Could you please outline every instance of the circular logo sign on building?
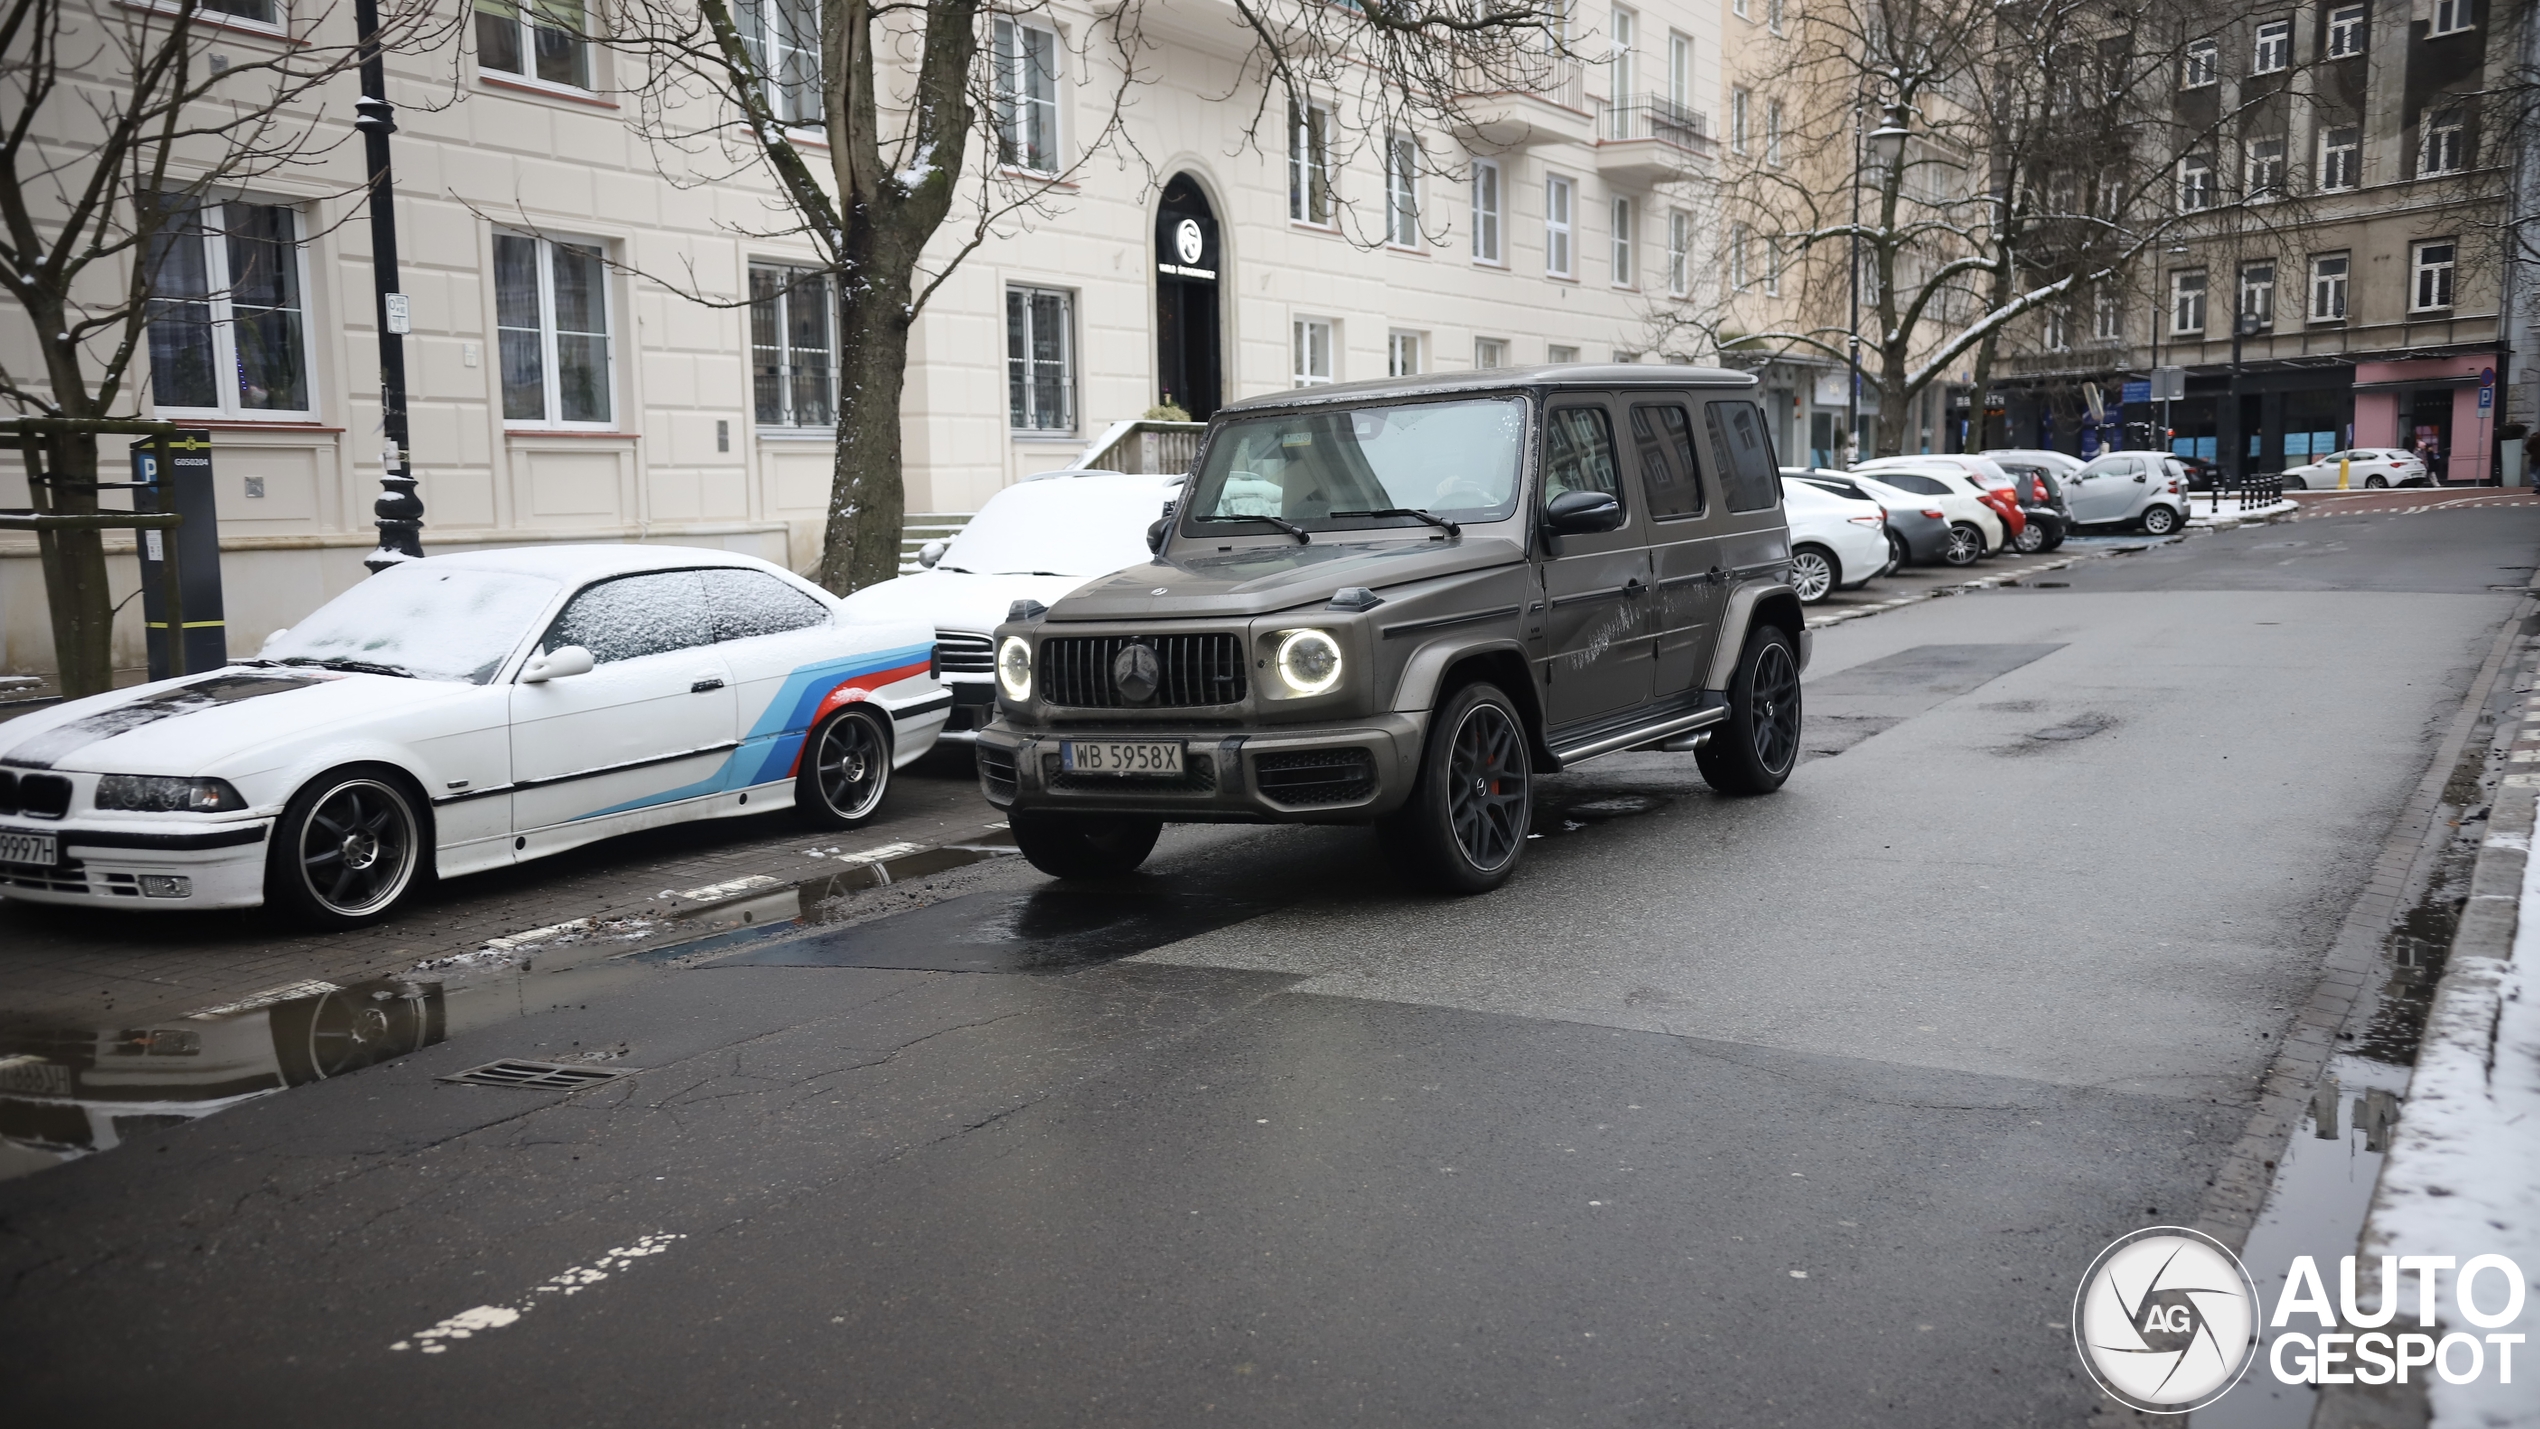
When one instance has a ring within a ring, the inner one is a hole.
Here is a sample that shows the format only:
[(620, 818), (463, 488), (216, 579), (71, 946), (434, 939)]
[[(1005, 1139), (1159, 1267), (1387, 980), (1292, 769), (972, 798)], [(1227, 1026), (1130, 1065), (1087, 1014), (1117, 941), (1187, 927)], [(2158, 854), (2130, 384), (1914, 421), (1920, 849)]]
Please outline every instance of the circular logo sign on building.
[(2109, 1397), (2140, 1411), (2169, 1414), (2186, 1413), (2211, 1404), (2238, 1383), (2257, 1353), (2257, 1294), (2253, 1281), (2233, 1252), (2210, 1237), (2182, 1227), (2151, 1227), (2119, 1239), (2094, 1259), (2077, 1291), (2072, 1324), (2080, 1359)]
[(1205, 250), (1205, 236), (1199, 224), (1195, 219), (1185, 217), (1179, 221), (1174, 231), (1175, 248), (1182, 264), (1187, 266), (1199, 264)]

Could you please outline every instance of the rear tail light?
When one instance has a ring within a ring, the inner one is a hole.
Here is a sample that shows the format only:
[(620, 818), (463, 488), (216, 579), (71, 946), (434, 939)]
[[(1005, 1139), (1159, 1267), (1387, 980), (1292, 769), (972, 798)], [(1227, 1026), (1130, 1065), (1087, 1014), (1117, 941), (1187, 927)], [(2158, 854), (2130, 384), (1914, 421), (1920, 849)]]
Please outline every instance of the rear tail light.
[(1849, 523), (1871, 528), (1878, 528), (1884, 525), (1884, 518), (1883, 514), (1879, 516), (1860, 516), (1847, 519)]
[(1937, 509), (1924, 509), (1920, 513), (1924, 518), (1938, 520), (1945, 519), (1945, 513)]

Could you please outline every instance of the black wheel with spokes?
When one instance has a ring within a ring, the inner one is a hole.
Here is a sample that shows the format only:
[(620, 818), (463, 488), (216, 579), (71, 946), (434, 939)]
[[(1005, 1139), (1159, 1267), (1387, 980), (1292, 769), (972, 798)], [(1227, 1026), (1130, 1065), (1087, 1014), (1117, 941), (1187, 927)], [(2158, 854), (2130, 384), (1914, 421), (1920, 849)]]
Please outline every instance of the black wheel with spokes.
[(289, 802), (272, 835), (267, 869), (267, 901), (307, 922), (330, 929), (357, 926), (385, 917), (424, 877), (426, 840), (420, 802), (404, 779), (384, 769), (354, 768), (334, 771), (304, 786)]
[(1443, 891), (1468, 894), (1487, 891), (1506, 881), (1523, 857), (1531, 819), (1531, 762), (1529, 736), (1514, 704), (1496, 685), (1477, 683), (1458, 688), (1443, 701), (1431, 721), (1417, 778), (1406, 805), (1385, 822), (1386, 847), (1408, 872)]
[(1797, 656), (1790, 635), (1776, 626), (1758, 626), (1749, 636), (1729, 690), (1730, 716), (1696, 752), (1697, 764), (1707, 783), (1723, 794), (1746, 795), (1769, 793), (1781, 787), (1795, 766), (1802, 720), (1802, 700)]
[(838, 711), (813, 731), (807, 742), (797, 774), (796, 804), (817, 826), (849, 829), (869, 821), (888, 792), (893, 766), (889, 738), (880, 716), (860, 707)]

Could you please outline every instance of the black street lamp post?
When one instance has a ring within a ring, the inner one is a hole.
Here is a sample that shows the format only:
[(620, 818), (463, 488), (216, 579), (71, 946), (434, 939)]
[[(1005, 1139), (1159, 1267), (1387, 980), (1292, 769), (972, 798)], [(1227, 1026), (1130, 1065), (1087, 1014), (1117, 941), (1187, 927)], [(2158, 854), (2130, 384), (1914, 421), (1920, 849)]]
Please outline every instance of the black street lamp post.
[(406, 377), (401, 338), (410, 326), (407, 300), (398, 290), (399, 274), (389, 142), (396, 127), (392, 108), (385, 95), (384, 58), (378, 38), (378, 0), (355, 0), (361, 91), (355, 124), (364, 136), (379, 343), (383, 439), (383, 491), (373, 506), (380, 543), (364, 563), (373, 573), (422, 556), (419, 541), (423, 510), (409, 462)]
[(2236, 480), (2244, 487), (2249, 473), (2248, 450), (2248, 435), (2242, 428), (2241, 382), (2243, 367), (2243, 345), (2246, 339), (2259, 333), (2263, 325), (2258, 315), (2245, 310), (2246, 298), (2245, 292), (2233, 326), (2230, 372), (2226, 400), (2231, 421), (2217, 424), (2218, 428), (2227, 426), (2231, 441), (2230, 468)]

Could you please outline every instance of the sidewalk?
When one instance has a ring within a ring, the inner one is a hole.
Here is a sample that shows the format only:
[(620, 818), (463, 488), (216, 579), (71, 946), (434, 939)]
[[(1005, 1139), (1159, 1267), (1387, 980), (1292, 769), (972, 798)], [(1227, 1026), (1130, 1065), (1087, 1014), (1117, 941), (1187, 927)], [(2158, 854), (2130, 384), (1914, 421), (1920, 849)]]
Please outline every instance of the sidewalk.
[(2271, 503), (2246, 507), (2239, 506), (2237, 496), (2225, 495), (2218, 501), (2209, 496), (2201, 498), (2191, 495), (2188, 525), (2194, 528), (2228, 529), (2247, 522), (2268, 520), (2300, 509), (2296, 501), (2281, 497)]

